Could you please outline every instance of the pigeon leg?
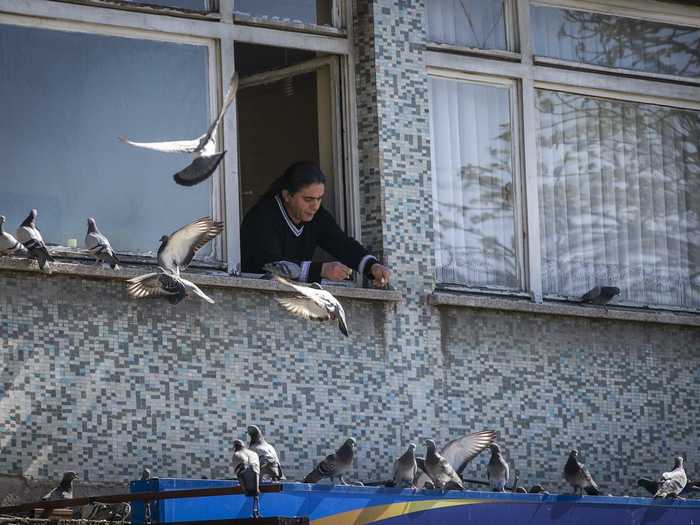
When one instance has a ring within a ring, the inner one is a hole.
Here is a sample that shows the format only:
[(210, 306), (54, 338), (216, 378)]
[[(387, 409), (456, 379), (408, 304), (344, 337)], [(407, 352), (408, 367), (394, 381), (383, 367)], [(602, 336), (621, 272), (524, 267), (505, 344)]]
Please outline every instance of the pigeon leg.
[(261, 516), (259, 508), (259, 496), (254, 496), (253, 501), (253, 506), (252, 517), (258, 520)]
[(348, 484), (344, 479), (342, 475), (338, 478), (340, 479), (340, 483), (343, 485), (348, 485)]

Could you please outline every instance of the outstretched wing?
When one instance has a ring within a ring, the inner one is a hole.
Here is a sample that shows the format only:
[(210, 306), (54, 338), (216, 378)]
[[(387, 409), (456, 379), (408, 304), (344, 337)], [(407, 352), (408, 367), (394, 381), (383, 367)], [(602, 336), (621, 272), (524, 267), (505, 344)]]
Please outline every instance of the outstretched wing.
[(328, 320), (330, 317), (328, 313), (317, 305), (313, 300), (303, 297), (295, 297), (291, 298), (275, 298), (286, 310), (294, 315), (307, 319), (313, 320), (324, 321)]
[(192, 153), (198, 150), (200, 142), (200, 138), (189, 140), (166, 141), (162, 142), (138, 142), (132, 141), (124, 137), (119, 137), (120, 141), (131, 146), (168, 153)]
[(480, 431), (466, 435), (451, 441), (441, 449), (441, 454), (450, 464), (459, 475), (465, 469), (466, 465), (480, 453), (494, 442), (497, 434), (493, 431)]
[(208, 217), (203, 217), (187, 225), (171, 234), (165, 246), (158, 256), (159, 264), (164, 268), (171, 271), (176, 272), (185, 268), (189, 265), (197, 250), (222, 232), (224, 225), (222, 222), (217, 222)]
[(134, 298), (164, 297), (177, 299), (177, 302), (185, 297), (186, 293), (185, 287), (181, 282), (165, 273), (155, 272), (140, 276), (127, 280), (127, 291), (129, 295)]
[(222, 107), (217, 117), (203, 136), (199, 140), (199, 147), (203, 148), (206, 143), (211, 139), (222, 120), (228, 107), (232, 104), (235, 99), (238, 87), (238, 74), (235, 72), (230, 81), (224, 100)]

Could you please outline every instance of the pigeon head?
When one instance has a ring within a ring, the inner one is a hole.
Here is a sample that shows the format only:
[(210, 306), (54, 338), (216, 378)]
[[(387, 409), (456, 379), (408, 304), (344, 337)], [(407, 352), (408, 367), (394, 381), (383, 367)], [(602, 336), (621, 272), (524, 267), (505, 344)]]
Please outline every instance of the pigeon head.
[(6, 217), (4, 215), (0, 215), (0, 226), (6, 222)]
[(409, 443), (408, 448), (408, 450), (413, 451), (415, 451), (416, 447), (416, 444), (414, 443)]
[(492, 443), (489, 447), (491, 452), (494, 454), (500, 454), (501, 452), (500, 446), (496, 443)]
[(236, 452), (241, 450), (245, 448), (244, 442), (236, 438), (233, 443), (234, 451)]
[(251, 440), (255, 441), (261, 437), (261, 432), (259, 428), (255, 425), (250, 425), (247, 429), (247, 434), (250, 436)]
[(73, 481), (74, 481), (80, 478), (77, 472), (73, 471), (68, 471), (63, 474), (63, 477), (61, 481), (61, 485), (67, 486), (71, 485)]
[(674, 469), (681, 468), (679, 467), (683, 467), (683, 461), (684, 463), (683, 457), (679, 456), (677, 456), (674, 461)]
[(433, 439), (428, 439), (425, 441), (425, 445), (428, 451), (435, 451), (436, 449), (436, 445)]
[(167, 243), (169, 239), (169, 236), (167, 235), (163, 235), (159, 240), (160, 243), (163, 244)]
[(579, 453), (578, 450), (574, 449), (572, 449), (569, 454), (570, 458), (571, 457), (577, 458)]
[(88, 226), (88, 231), (90, 232), (94, 232), (96, 229), (96, 222), (94, 218), (93, 217), (89, 217), (87, 220)]
[(145, 467), (142, 472), (141, 480), (148, 480), (152, 477), (151, 472), (149, 468)]
[(348, 438), (343, 445), (344, 447), (348, 447), (354, 449), (352, 450), (356, 449), (357, 445), (357, 443), (355, 439), (351, 437), (352, 438)]
[(32, 209), (29, 214), (26, 218), (21, 225), (22, 226), (29, 226), (33, 227), (37, 216), (37, 211), (36, 209)]

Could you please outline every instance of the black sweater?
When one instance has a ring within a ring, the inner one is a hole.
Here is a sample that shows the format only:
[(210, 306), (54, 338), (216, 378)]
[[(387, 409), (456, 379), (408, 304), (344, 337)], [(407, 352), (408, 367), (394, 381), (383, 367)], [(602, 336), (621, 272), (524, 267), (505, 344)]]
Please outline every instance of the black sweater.
[(300, 281), (317, 282), (321, 280), (321, 262), (311, 262), (312, 257), (317, 246), (323, 249), (344, 264), (370, 277), (369, 270), (378, 259), (368, 253), (361, 244), (346, 235), (339, 227), (330, 213), (321, 207), (311, 221), (297, 226), (288, 215), (280, 198), (277, 196), (273, 198), (263, 198), (246, 214), (241, 227), (242, 272), (263, 273), (263, 264), (284, 260), (294, 262), (302, 268)]

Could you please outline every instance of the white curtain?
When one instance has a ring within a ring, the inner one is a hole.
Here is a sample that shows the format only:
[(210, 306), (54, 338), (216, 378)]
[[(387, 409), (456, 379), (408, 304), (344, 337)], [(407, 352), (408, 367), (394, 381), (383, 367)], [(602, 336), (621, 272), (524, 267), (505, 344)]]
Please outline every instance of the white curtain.
[(512, 131), (509, 88), (483, 84), (432, 77), (430, 83), (433, 191), (435, 200), (437, 280), (442, 283), (510, 288), (520, 288), (520, 283), (515, 254)]
[(580, 296), (596, 284), (620, 286), (622, 299), (635, 303), (687, 307), (700, 307), (700, 229), (698, 219), (700, 208), (700, 113), (648, 104), (632, 103), (540, 90), (537, 96), (538, 117), (538, 170), (542, 268), (544, 293), (571, 297)]
[(507, 49), (506, 33), (504, 9), (504, 0), (427, 0), (427, 11), (429, 39), (434, 42), (484, 49)]

